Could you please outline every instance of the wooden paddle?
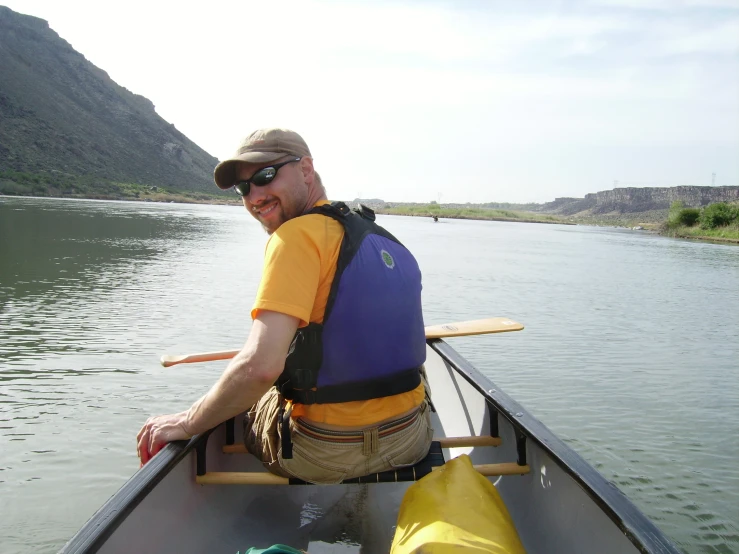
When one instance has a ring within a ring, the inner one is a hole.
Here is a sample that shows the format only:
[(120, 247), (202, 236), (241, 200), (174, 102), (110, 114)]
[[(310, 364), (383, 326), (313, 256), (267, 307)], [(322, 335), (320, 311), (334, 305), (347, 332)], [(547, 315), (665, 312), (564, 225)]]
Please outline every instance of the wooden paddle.
[(525, 327), (521, 324), (504, 317), (473, 320), (429, 326), (425, 327), (425, 333), (426, 339), (445, 338), (505, 332), (522, 330)]
[[(448, 338), (453, 337), (497, 333), (523, 330), (523, 325), (504, 317), (492, 318), (451, 323), (429, 326), (425, 328), (426, 339)], [(195, 363), (231, 359), (241, 350), (229, 350), (176, 356), (170, 355), (161, 356), (161, 366), (168, 367), (183, 363)]]

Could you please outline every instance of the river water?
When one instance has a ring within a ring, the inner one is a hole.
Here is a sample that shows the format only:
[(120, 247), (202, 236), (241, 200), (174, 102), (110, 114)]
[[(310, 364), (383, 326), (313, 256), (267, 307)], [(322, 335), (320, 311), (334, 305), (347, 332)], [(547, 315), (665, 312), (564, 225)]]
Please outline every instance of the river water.
[[(381, 216), (377, 219), (416, 254), (424, 275), (424, 309), (427, 324), (505, 315), (527, 325), (521, 333), (450, 339), (450, 343), (499, 386), (526, 407), (630, 497), (685, 553), (739, 553), (739, 247), (677, 240), (634, 231), (590, 227), (451, 220)], [(159, 355), (236, 348), (243, 343), (250, 327), (249, 311), (257, 287), (266, 236), (257, 223), (238, 207), (15, 198), (1, 197), (0, 202), (0, 550), (3, 554), (54, 552), (136, 471), (135, 435), (148, 415), (179, 411), (203, 394), (225, 367), (225, 362), (160, 368)]]

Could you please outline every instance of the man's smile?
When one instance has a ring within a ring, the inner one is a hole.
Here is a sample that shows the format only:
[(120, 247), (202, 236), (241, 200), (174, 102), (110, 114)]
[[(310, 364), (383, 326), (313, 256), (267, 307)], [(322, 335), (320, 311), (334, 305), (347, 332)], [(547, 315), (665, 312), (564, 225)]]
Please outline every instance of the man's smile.
[(253, 212), (263, 217), (267, 215), (273, 211), (277, 206), (278, 202), (276, 201), (271, 201), (266, 203), (259, 206), (254, 206), (252, 209)]

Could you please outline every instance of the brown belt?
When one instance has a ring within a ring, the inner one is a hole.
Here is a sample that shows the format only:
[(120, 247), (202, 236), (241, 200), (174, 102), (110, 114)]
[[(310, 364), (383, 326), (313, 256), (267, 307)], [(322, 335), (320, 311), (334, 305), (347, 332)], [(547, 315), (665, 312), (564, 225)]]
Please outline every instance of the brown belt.
[(311, 438), (328, 442), (348, 444), (364, 442), (369, 432), (377, 429), (377, 438), (382, 438), (399, 432), (409, 427), (417, 420), (421, 412), (419, 408), (412, 412), (412, 413), (400, 418), (373, 428), (363, 430), (343, 431), (331, 430), (317, 427), (307, 423), (301, 418), (296, 419), (295, 423), (301, 433)]

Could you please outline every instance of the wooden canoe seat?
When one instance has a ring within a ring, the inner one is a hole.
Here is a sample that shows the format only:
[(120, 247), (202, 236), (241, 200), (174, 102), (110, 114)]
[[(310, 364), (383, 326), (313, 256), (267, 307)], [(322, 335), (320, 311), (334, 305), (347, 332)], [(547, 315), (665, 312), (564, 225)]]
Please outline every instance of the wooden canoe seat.
[[(440, 443), (442, 448), (472, 447), (493, 446), (500, 446), (502, 439), (498, 437), (486, 436), (472, 436), (468, 437), (445, 437), (433, 440)], [(222, 449), (224, 453), (232, 454), (241, 453), (248, 453), (244, 444), (241, 443), (237, 444), (225, 444)]]
[[(341, 484), (353, 484), (416, 481), (435, 469), (444, 465), (445, 461), (442, 449), (469, 446), (497, 446), (501, 444), (501, 439), (497, 437), (482, 436), (478, 437), (463, 437), (443, 438), (433, 441), (428, 454), (423, 460), (413, 466), (344, 480)], [(282, 477), (266, 472), (207, 472), (202, 475), (196, 476), (196, 483), (203, 485), (210, 484), (273, 485), (306, 485), (311, 484), (300, 479)], [(523, 475), (530, 471), (529, 465), (520, 465), (513, 462), (509, 463), (487, 464), (474, 466), (479, 473), (486, 476), (513, 475)], [(229, 453), (241, 453), (246, 451), (244, 445), (224, 445), (223, 451)]]

